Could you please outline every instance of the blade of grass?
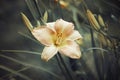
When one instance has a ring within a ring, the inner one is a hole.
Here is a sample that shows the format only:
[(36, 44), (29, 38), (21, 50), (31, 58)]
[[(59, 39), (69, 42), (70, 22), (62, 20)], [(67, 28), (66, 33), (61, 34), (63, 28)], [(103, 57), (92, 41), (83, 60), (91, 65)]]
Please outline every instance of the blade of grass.
[(26, 80), (33, 80), (31, 79), (25, 75), (24, 75), (20, 73), (18, 73), (14, 70), (5, 66), (1, 65), (0, 64), (0, 68), (10, 72), (21, 77), (22, 78)]
[(107, 50), (102, 48), (96, 47), (91, 47), (93, 48), (89, 48), (84, 52), (92, 50), (100, 50), (106, 52), (110, 52)]
[(11, 57), (10, 57), (0, 54), (0, 56), (12, 61), (16, 62), (17, 63), (21, 64), (25, 66), (29, 66), (30, 67), (39, 69), (48, 73), (55, 77), (59, 80), (61, 80), (60, 77), (52, 72), (51, 72), (48, 70), (40, 66), (35, 65), (33, 64), (29, 64), (31, 63), (21, 61), (13, 58)]
[(35, 42), (36, 42), (36, 43), (41, 45), (40, 42), (39, 42), (28, 35), (24, 33), (20, 32), (18, 32), (19, 34)]
[[(16, 71), (16, 73), (19, 73), (20, 72), (28, 69), (32, 67), (27, 67), (29, 66), (25, 67), (21, 69)], [(4, 78), (8, 76), (13, 75), (13, 73), (9, 73), (9, 74), (3, 76), (0, 78)]]
[(26, 4), (27, 4), (28, 8), (30, 11), (35, 21), (39, 20), (37, 19), (39, 14), (38, 13), (36, 8), (35, 5), (34, 5), (32, 0), (25, 0)]
[(24, 50), (0, 50), (0, 51), (4, 52), (8, 52), (17, 53), (28, 53), (37, 55), (41, 55), (41, 53), (37, 52), (30, 51)]

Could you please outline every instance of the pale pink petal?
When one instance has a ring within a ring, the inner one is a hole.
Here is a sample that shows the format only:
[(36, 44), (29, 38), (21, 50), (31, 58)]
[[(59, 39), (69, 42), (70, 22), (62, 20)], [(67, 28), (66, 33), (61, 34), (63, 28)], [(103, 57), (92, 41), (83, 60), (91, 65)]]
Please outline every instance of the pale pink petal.
[(69, 41), (71, 40), (67, 41), (67, 42), (66, 46), (61, 47), (59, 50), (60, 53), (65, 55), (71, 58), (78, 59), (82, 56), (81, 55), (80, 49), (78, 44), (73, 41)]
[(69, 23), (65, 28), (63, 32), (63, 38), (69, 37), (73, 32), (74, 30), (74, 25), (71, 23)]
[(53, 45), (49, 47), (45, 47), (42, 53), (41, 58), (46, 61), (47, 61), (52, 58), (55, 54), (57, 54), (58, 49), (54, 46)]
[(34, 37), (44, 45), (49, 46), (53, 44), (53, 37), (55, 33), (51, 30), (49, 28), (43, 27), (40, 27), (33, 29), (32, 33)]
[(78, 31), (74, 30), (72, 34), (70, 35), (68, 39), (73, 40), (81, 39), (82, 37), (80, 33)]
[[(72, 23), (65, 21), (61, 19), (60, 19), (56, 21), (55, 25), (55, 29), (57, 33), (59, 33), (63, 32), (64, 33), (65, 31), (68, 35), (70, 31), (74, 29), (74, 27)], [(68, 32), (66, 32), (66, 31), (67, 31)]]
[(51, 22), (47, 23), (47, 24), (46, 28), (47, 27), (54, 31), (55, 33), (56, 31), (54, 27), (55, 26), (55, 22)]

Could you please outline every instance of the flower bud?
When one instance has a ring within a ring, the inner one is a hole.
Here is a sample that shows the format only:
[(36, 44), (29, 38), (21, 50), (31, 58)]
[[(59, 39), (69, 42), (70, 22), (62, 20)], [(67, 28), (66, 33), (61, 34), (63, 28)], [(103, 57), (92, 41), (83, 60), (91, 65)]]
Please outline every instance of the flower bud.
[(31, 32), (33, 29), (33, 27), (31, 23), (24, 13), (21, 13), (22, 17), (23, 20), (26, 25)]
[(97, 21), (92, 12), (88, 9), (87, 12), (87, 16), (90, 23), (93, 27), (94, 29), (98, 31), (100, 28), (100, 27)]
[(107, 42), (106, 37), (105, 37), (101, 34), (99, 32), (98, 37), (100, 44), (104, 45), (102, 46), (107, 46)]
[(102, 15), (98, 15), (98, 19), (99, 23), (102, 27), (105, 27), (105, 24), (102, 17), (100, 16)]

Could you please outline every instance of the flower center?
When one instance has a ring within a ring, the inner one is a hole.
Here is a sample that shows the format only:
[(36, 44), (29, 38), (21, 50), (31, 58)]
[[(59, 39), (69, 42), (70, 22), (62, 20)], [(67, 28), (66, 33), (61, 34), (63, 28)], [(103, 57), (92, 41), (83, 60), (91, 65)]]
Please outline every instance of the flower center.
[(63, 37), (62, 33), (58, 33), (60, 34), (57, 34), (57, 39), (56, 37), (55, 45), (58, 46), (62, 43), (63, 39), (62, 35)]

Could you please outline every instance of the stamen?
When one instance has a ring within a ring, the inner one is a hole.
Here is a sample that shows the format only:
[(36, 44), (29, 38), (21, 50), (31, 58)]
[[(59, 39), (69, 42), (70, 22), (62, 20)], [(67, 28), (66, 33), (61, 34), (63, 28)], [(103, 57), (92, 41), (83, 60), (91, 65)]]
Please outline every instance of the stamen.
[(62, 33), (61, 33), (57, 35), (57, 40), (56, 38), (55, 45), (57, 46), (61, 44), (63, 40), (62, 37)]

